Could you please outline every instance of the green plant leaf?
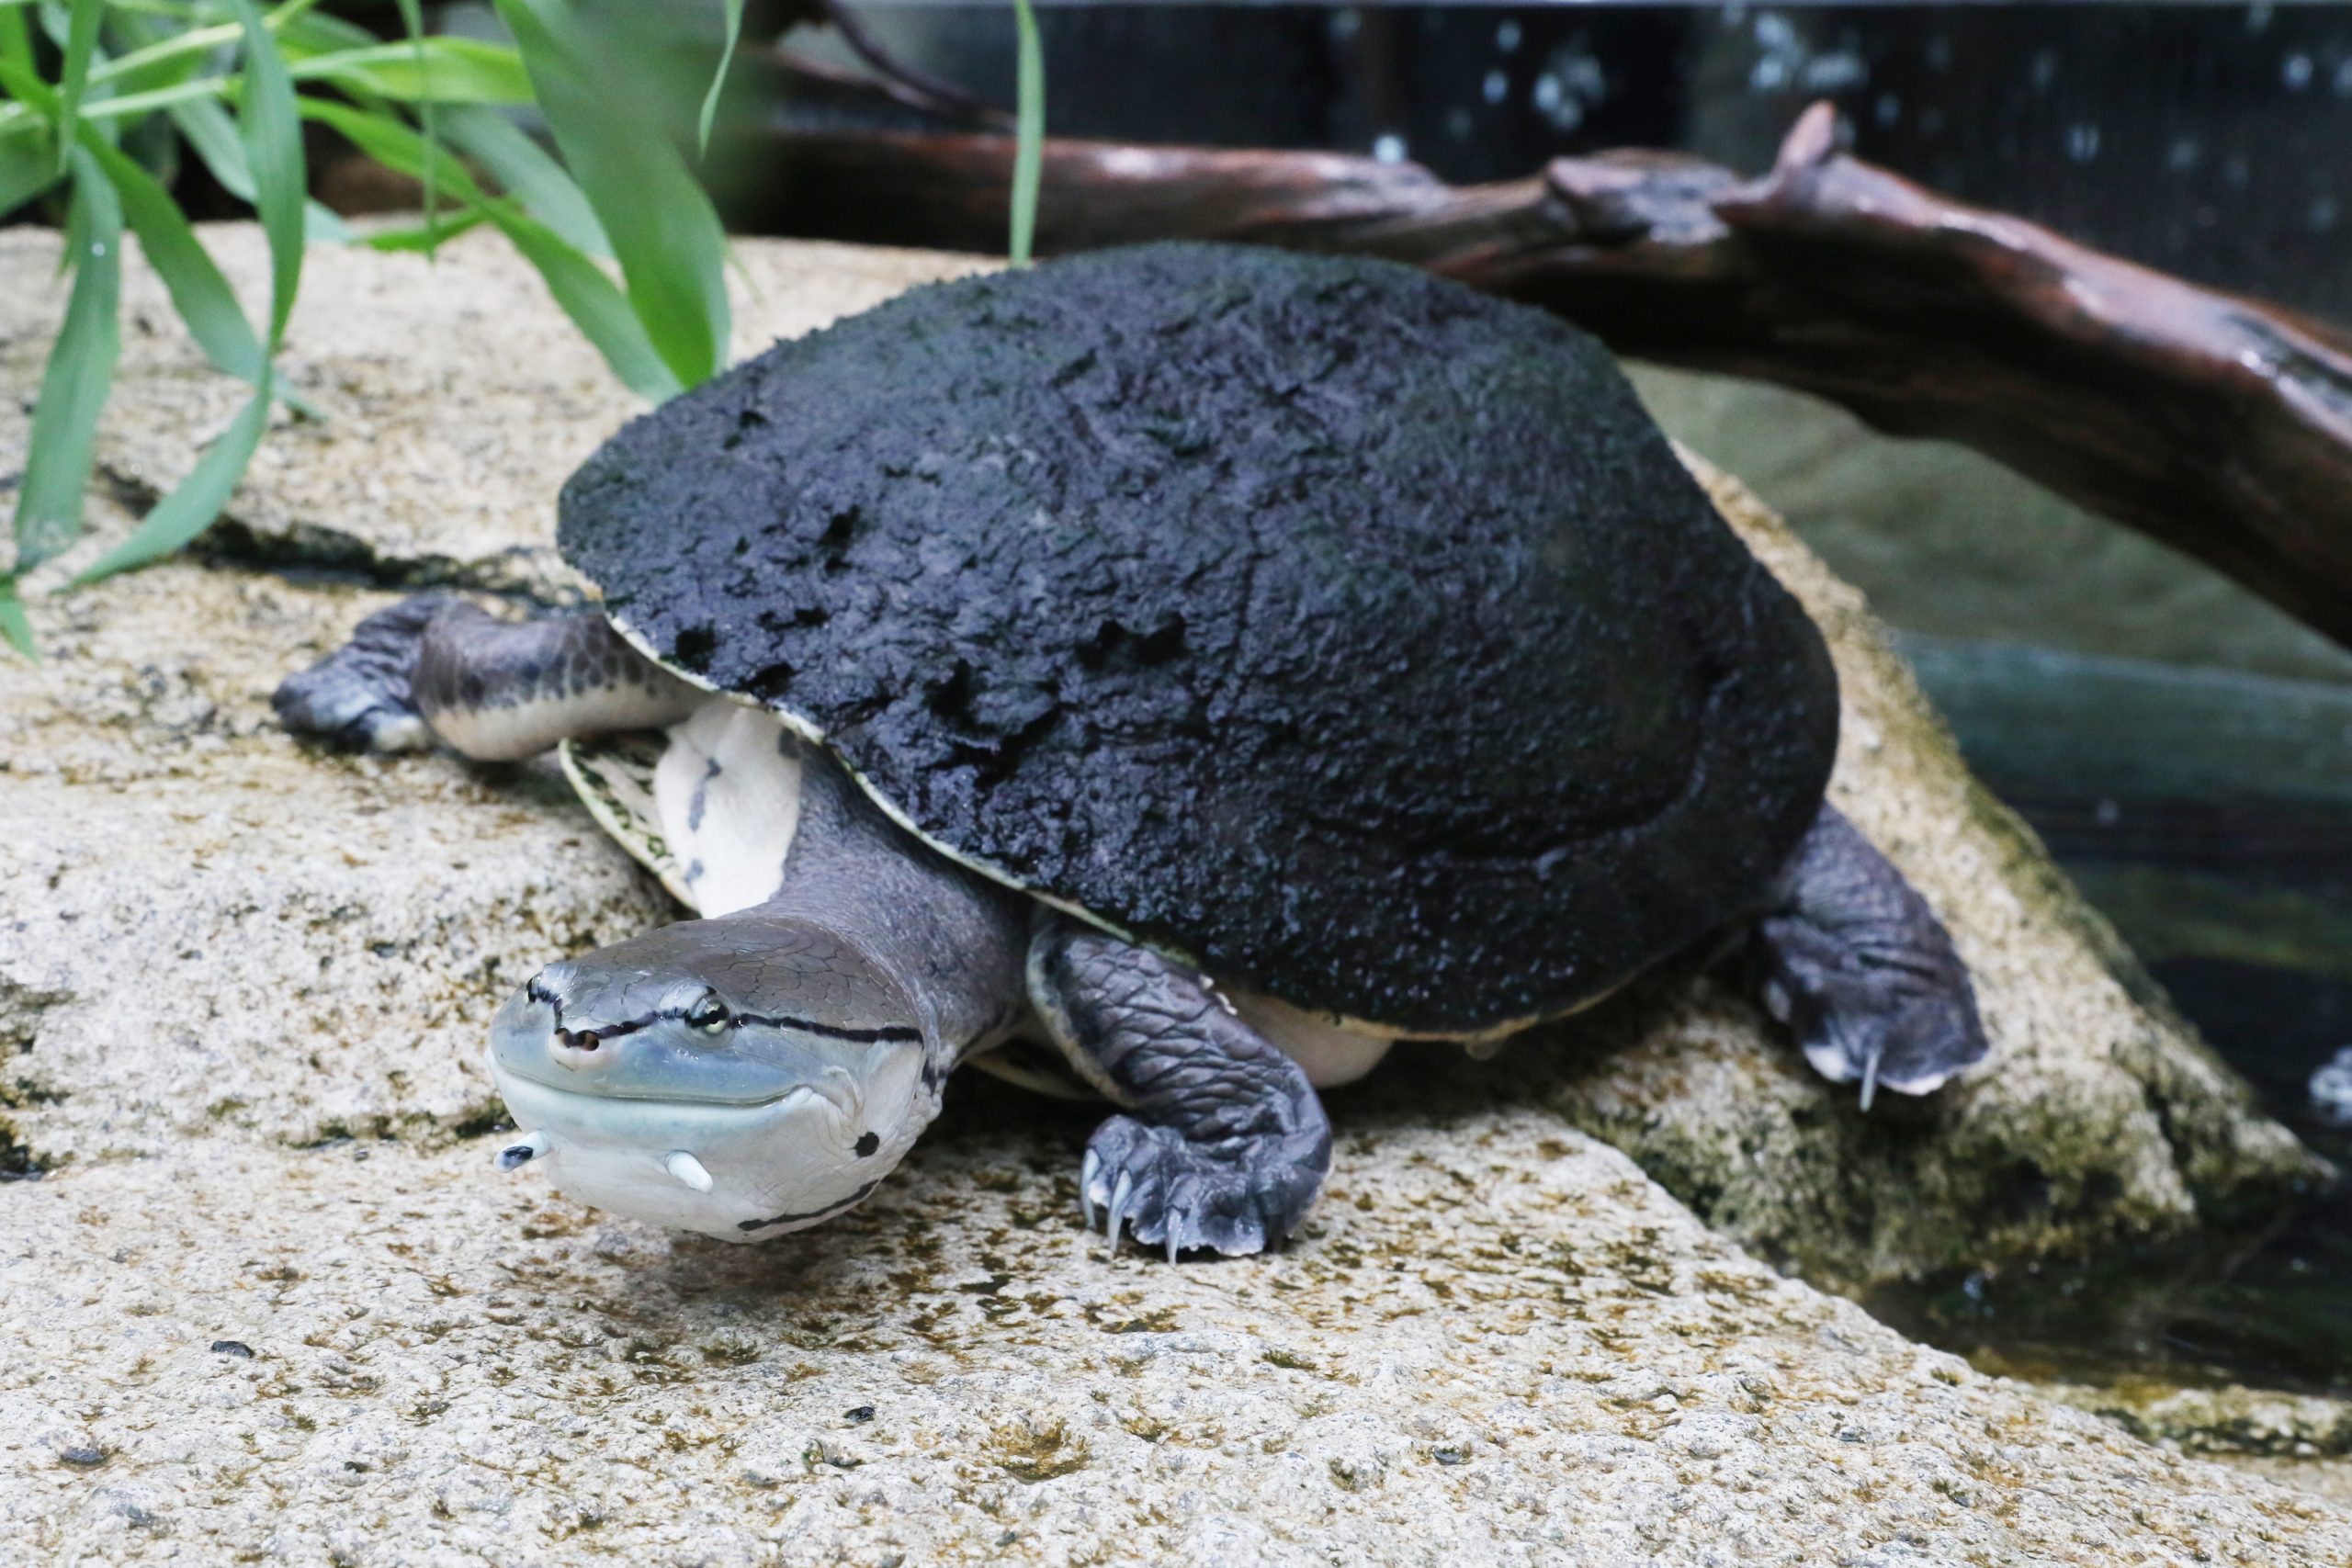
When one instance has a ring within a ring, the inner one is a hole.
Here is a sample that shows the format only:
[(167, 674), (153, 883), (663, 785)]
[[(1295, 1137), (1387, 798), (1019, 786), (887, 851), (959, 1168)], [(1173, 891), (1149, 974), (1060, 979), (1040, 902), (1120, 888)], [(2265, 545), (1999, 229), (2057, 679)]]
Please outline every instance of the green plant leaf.
[(431, 253), (447, 242), (489, 220), (491, 215), (486, 206), (475, 205), (443, 209), (431, 222), (369, 233), (360, 243), (368, 248), (387, 253)]
[[(446, 166), (451, 190), (466, 206), (467, 220), (492, 222), (538, 272), (558, 305), (598, 351), (625, 386), (658, 403), (681, 390), (681, 383), (656, 348), (627, 297), (582, 250), (516, 207), (515, 198), (491, 199), (458, 160)], [(337, 130), (370, 158), (397, 172), (413, 174), (422, 163), (423, 145), (415, 131), (394, 117), (316, 99), (304, 99), (300, 109), (305, 117)], [(424, 249), (424, 236), (413, 228), (374, 237), (368, 243), (390, 250)], [(456, 231), (456, 225), (444, 223), (441, 239)]]
[(1009, 256), (1013, 265), (1025, 266), (1031, 262), (1042, 171), (1042, 148), (1045, 121), (1045, 85), (1041, 40), (1031, 0), (1013, 0), (1018, 44), (1015, 155), (1010, 201)]
[(449, 141), (471, 157), (504, 191), (519, 199), (528, 213), (576, 248), (591, 255), (611, 257), (612, 249), (585, 197), (559, 164), (498, 109), (477, 106), (454, 106), (444, 112), (440, 126)]
[(219, 101), (207, 98), (171, 106), (166, 111), (173, 123), (223, 189), (243, 202), (253, 203), (255, 192), (251, 172), (232, 118)]
[(267, 357), (228, 283), (166, 190), (136, 162), (85, 127), (82, 144), (111, 182), (128, 223), (140, 239), (144, 256), (163, 280), (177, 311), (213, 365), (224, 372), (258, 386)]
[(740, 41), (743, 15), (743, 0), (723, 0), (725, 34), (722, 54), (702, 103), (698, 118), (698, 152), (707, 157), (719, 96)]
[(620, 381), (650, 402), (661, 403), (683, 389), (679, 378), (655, 347), (641, 319), (628, 299), (589, 257), (533, 219), (492, 206), (485, 209), (491, 220), (541, 276), (556, 302), (602, 355)]
[(75, 194), (67, 229), (67, 248), (74, 276), (62, 324), (50, 352), (38, 397), (13, 520), (20, 575), (70, 545), (80, 532), (83, 502), (91, 473), (97, 423), (110, 389), (119, 348), (119, 315), (122, 216), (112, 186), (85, 152), (75, 148), (69, 153)]
[[(195, 152), (224, 190), (251, 205), (254, 197), (254, 186), (234, 120), (217, 100), (203, 99), (173, 106), (166, 111), (184, 140)], [(306, 238), (312, 243), (349, 243), (352, 234), (341, 218), (313, 199), (306, 204)]]
[[(90, 80), (95, 83), (128, 77), (142, 77), (160, 65), (193, 61), (242, 39), (242, 24), (235, 22), (192, 28), (184, 25), (196, 13), (189, 7), (173, 7), (166, 13), (184, 26), (92, 68)], [(288, 47), (305, 30), (296, 26), (319, 0), (289, 0), (265, 14), (265, 25)], [(329, 47), (347, 47), (354, 43), (375, 43), (374, 36), (361, 31), (356, 39), (345, 38)], [(116, 9), (134, 12), (149, 8), (113, 0)]]
[(13, 577), (0, 576), (0, 637), (28, 660), (38, 662), (40, 654)]
[(64, 48), (59, 87), (56, 133), (60, 143), (58, 169), (61, 175), (66, 171), (68, 148), (74, 140), (81, 104), (87, 87), (104, 8), (103, 0), (71, 0), (67, 38)]
[[(369, 110), (330, 100), (306, 97), (299, 102), (300, 115), (336, 130), (368, 158), (397, 173), (421, 176), (426, 152), (423, 139), (405, 121), (389, 111)], [(461, 163), (450, 159), (443, 169), (446, 188), (461, 202), (477, 205), (486, 199), (485, 194)]]
[(288, 73), (295, 81), (326, 80), (400, 101), (521, 105), (532, 102), (532, 82), (514, 51), (480, 40), (442, 36), (420, 38), (409, 42), (373, 45), (289, 62)]
[[(311, 11), (306, 5), (288, 5), (270, 14), (270, 23), (290, 52), (307, 56), (356, 48), (373, 47), (381, 41), (374, 32), (360, 25), (334, 16)], [(289, 17), (285, 14), (297, 11), (302, 14)]]
[(341, 216), (316, 200), (306, 200), (304, 210), (304, 231), (306, 243), (349, 244), (353, 238), (352, 231)]
[(0, 9), (0, 61), (11, 62), (29, 71), (33, 68), (29, 34), (22, 9)]
[(266, 426), (273, 399), (273, 374), (266, 368), (255, 392), (225, 432), (205, 450), (189, 474), (153, 507), (122, 543), (75, 578), (76, 584), (89, 583), (119, 571), (146, 564), (181, 548), (213, 523), (249, 465)]
[(437, 230), (438, 186), (435, 152), (438, 140), (436, 125), (436, 107), (433, 96), (420, 0), (398, 0), (398, 5), (413, 50), (413, 57), (419, 80), (425, 85), (426, 95), (420, 107), (420, 123), (424, 152), (422, 179), (424, 230), (429, 233)]
[(628, 300), (662, 360), (684, 386), (696, 384), (717, 371), (728, 353), (729, 316), (725, 277), (725, 236), (710, 200), (649, 113), (628, 111), (633, 77), (624, 70), (593, 70), (589, 47), (557, 0), (497, 0), (497, 12), (514, 38), (556, 142), (600, 221), (622, 269)]
[(0, 218), (54, 186), (59, 179), (57, 156), (46, 130), (37, 127), (28, 132), (0, 138)]
[(303, 254), (306, 178), (300, 119), (291, 83), (253, 0), (232, 0), (245, 29), (244, 82), (240, 120), (247, 160), (254, 179), (256, 210), (266, 237), (273, 272), (270, 324), (266, 340), (272, 355), (280, 343), (298, 291)]

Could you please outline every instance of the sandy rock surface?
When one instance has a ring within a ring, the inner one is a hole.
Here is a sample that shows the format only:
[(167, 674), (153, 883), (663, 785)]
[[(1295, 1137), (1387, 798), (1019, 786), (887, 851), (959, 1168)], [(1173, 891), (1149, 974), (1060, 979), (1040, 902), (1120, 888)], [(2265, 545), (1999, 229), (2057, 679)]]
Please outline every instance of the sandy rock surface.
[(785, 1246), (746, 1250), (604, 1223), (463, 1148), (424, 1156), (399, 1144), (299, 1152), (208, 1139), (19, 1189), (0, 1255), (0, 1329), (18, 1349), (0, 1383), (0, 1531), (61, 1561), (232, 1558), (375, 1564), (603, 1559), (629, 1562), (1615, 1563), (2340, 1563), (2352, 1550), (2352, 1516), (2321, 1500), (2151, 1448), (2103, 1423), (1898, 1338), (1849, 1304), (1778, 1276), (1708, 1232), (1616, 1152), (1467, 1089), (1360, 1098), (1330, 1193), (1302, 1247), (1275, 1259), (1172, 1269), (1134, 1254), (1112, 1263), (1077, 1228), (1071, 1170), (1088, 1120), (974, 1081), (950, 1121), (866, 1209)]
[[(0, 1527), (64, 1558), (326, 1561), (934, 1562), (1009, 1552), (1045, 1561), (1320, 1561), (1374, 1549), (1419, 1561), (2339, 1562), (2352, 1556), (2352, 1517), (2324, 1504), (2144, 1446), (2110, 1427), (1917, 1348), (1763, 1263), (1852, 1284), (2161, 1238), (2278, 1199), (2316, 1168), (2177, 1022), (2015, 822), (1974, 787), (1858, 603), (1729, 480), (1718, 502), (1829, 630), (1848, 694), (1837, 798), (1937, 903), (1978, 975), (1995, 1062), (1955, 1089), (1860, 1117), (1729, 990), (1687, 966), (1486, 1064), (1399, 1053), (1371, 1085), (1335, 1096), (1340, 1174), (1307, 1237), (1283, 1258), (1173, 1270), (1086, 1255), (1071, 1182), (1091, 1114), (959, 1081), (950, 1118), (865, 1212), (752, 1253), (667, 1240), (487, 1174), (497, 1107), (477, 1057), (490, 1012), (536, 966), (673, 913), (544, 771), (327, 756), (291, 744), (268, 721), (268, 689), (408, 584), (568, 591), (547, 544), (560, 479), (632, 406), (497, 243), (462, 242), (440, 261), (314, 251), (288, 364), (330, 423), (281, 425), (204, 556), (33, 603), (47, 662), (0, 665), (0, 1164), (49, 1174), (0, 1187)], [(175, 332), (153, 279), (132, 266), (121, 389), (103, 438), (93, 539), (36, 580), (51, 584), (119, 533), (238, 400)], [(970, 264), (952, 257), (746, 242), (739, 351)], [(38, 359), (61, 302), (43, 236), (0, 233), (0, 475), (19, 464)], [(250, 231), (209, 236), (243, 288), (264, 270)]]

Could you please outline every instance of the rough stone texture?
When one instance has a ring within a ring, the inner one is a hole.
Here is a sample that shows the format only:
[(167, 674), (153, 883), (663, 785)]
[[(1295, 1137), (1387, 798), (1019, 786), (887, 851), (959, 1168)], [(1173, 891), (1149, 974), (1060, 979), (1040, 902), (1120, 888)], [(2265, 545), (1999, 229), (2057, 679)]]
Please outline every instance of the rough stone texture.
[[(2268, 1198), (2310, 1168), (2182, 1030), (2131, 1000), (2128, 964), (2016, 827), (1973, 790), (1859, 608), (1762, 514), (1717, 484), (1735, 521), (1825, 623), (1849, 690), (1838, 796), (1951, 917), (1984, 985), (1995, 1068), (1937, 1100), (1860, 1118), (1712, 981), (1674, 973), (1488, 1064), (1410, 1055), (1333, 1101), (1342, 1139), (1332, 1196), (1286, 1256), (1185, 1269), (1086, 1255), (1070, 1184), (1091, 1114), (958, 1079), (953, 1114), (865, 1212), (750, 1253), (668, 1241), (489, 1176), (479, 1026), (527, 965), (663, 918), (658, 895), (543, 773), (329, 757), (291, 746), (267, 724), (266, 690), (388, 595), (361, 585), (187, 562), (33, 602), (48, 662), (0, 672), (0, 1157), (54, 1166), (44, 1180), (0, 1185), (0, 1531), (39, 1558), (518, 1562), (605, 1555), (628, 1562), (1330, 1560), (1747, 1562), (2344, 1562), (2352, 1548), (2345, 1509), (2178, 1456), (1903, 1340), (1707, 1232), (1627, 1162), (1563, 1123), (1598, 1128), (1753, 1248), (1846, 1280), (2079, 1249), (2196, 1224), (2202, 1206)], [(296, 429), (235, 504), (254, 552), (345, 561), (367, 582), (439, 573), (486, 581), (545, 533), (562, 464), (601, 435), (531, 404), (561, 333), (494, 244), (460, 244), (441, 263), (318, 251), (294, 355), (320, 400), (354, 399), (440, 466), (379, 472), (363, 442)], [(807, 320), (942, 268), (933, 258), (745, 243), (774, 317)], [(54, 252), (0, 234), (0, 475), (18, 461)], [(104, 460), (129, 492), (167, 482), (168, 432), (197, 423), (162, 391), (177, 340), (131, 334), (125, 395), (170, 416), (158, 431), (110, 423)], [(376, 356), (332, 350), (338, 291), (371, 279)], [(447, 497), (492, 498), (467, 526), (419, 542)], [(463, 336), (438, 328), (448, 295), (501, 302)], [(98, 536), (41, 576), (50, 584), (129, 523), (101, 497)], [(249, 288), (258, 247), (228, 231), (212, 236)], [(539, 423), (484, 434), (494, 410)]]
[(523, 770), (480, 775), (445, 759), (396, 763), (306, 751), (277, 732), (266, 702), (290, 649), (324, 649), (383, 596), (173, 562), (40, 607), (46, 662), (0, 670), (0, 1117), (17, 1116), (40, 1159), (105, 1159), (219, 1126), (295, 1145), (344, 1134), (447, 1135), (498, 1109), (476, 1057), (495, 1005), (555, 953), (612, 941), (672, 917), (663, 897), (574, 809), (560, 780)]
[(2188, 1452), (2304, 1460), (2342, 1459), (2352, 1455), (2352, 1400), (2235, 1385), (2188, 1387), (2126, 1381), (2112, 1385), (2044, 1384), (2043, 1391), (2062, 1401), (2107, 1417), (2144, 1438), (2173, 1444)]
[(1651, 987), (1645, 1001), (1578, 1022), (1599, 1048), (1544, 1098), (1568, 1121), (1623, 1148), (1712, 1223), (1814, 1279), (1852, 1287), (1951, 1268), (2087, 1251), (2261, 1209), (2319, 1167), (2281, 1127), (2252, 1112), (2250, 1093), (2179, 1019), (2108, 926), (2049, 863), (2028, 828), (1978, 785), (1856, 592), (1834, 579), (1742, 486), (1699, 463), (1720, 508), (1824, 627), (1838, 667), (1845, 711), (1830, 798), (1903, 870), (1946, 921), (1975, 980), (1993, 1055), (1986, 1066), (1924, 1101), (1884, 1097), (1869, 1116), (1822, 1086), (1790, 1052), (1755, 1050), (1753, 1010), (1718, 985)]
[(2221, 1563), (2326, 1568), (2352, 1554), (2352, 1512), (2157, 1448), (1900, 1337), (1714, 1238), (1615, 1152), (1478, 1093), (1411, 1090), (1357, 1106), (1329, 1201), (1291, 1255), (1192, 1269), (1103, 1258), (1071, 1217), (1082, 1111), (1030, 1112), (1015, 1090), (959, 1079), (961, 1111), (870, 1205), (843, 1222), (756, 1251), (658, 1236), (552, 1201), (534, 1178), (496, 1179), (477, 1148), (420, 1156), (398, 1145), (298, 1153), (211, 1139), (18, 1188), (0, 1248), (0, 1327), (18, 1347), (0, 1373), (0, 1530), (42, 1557), (68, 1561), (273, 1559), (370, 1564), (597, 1560), (670, 1563)]
[[(8, 673), (0, 725), (66, 725), (70, 736), (0, 750), (20, 775), (72, 754), (80, 772), (129, 776), (195, 766), (175, 692), (207, 718), (266, 836), (141, 791), (77, 792), (67, 805), (9, 779), (9, 874), (0, 890), (28, 935), (0, 966), (6, 1018), (40, 1007), (42, 1045), (17, 1099), (66, 1095), (14, 1113), (47, 1158), (131, 1147), (232, 1099), (254, 1132), (289, 1141), (389, 1126), (440, 1134), (492, 1109), (466, 1040), (526, 964), (652, 919), (654, 897), (562, 802), (432, 759), (383, 763), (316, 758), (271, 733), (262, 701), (276, 672), (318, 656), (379, 597), (177, 567), (37, 603), (36, 621), (62, 654), (28, 687)], [(1562, 1030), (1581, 1047), (1547, 1066), (1517, 1047), (1500, 1064), (1567, 1120), (1626, 1149), (1706, 1218), (1769, 1258), (1841, 1287), (2160, 1239), (2275, 1201), (2320, 1168), (2177, 1020), (2015, 819), (1975, 785), (1861, 604), (1736, 483), (1710, 476), (1719, 506), (1827, 632), (1845, 694), (1835, 799), (1928, 895), (1975, 972), (1995, 1055), (1985, 1069), (1922, 1103), (1884, 1096), (1871, 1117), (1814, 1077), (1730, 991), (1679, 970)], [(555, 494), (567, 472), (631, 407), (493, 236), (455, 244), (437, 264), (359, 251), (314, 251), (289, 362), (331, 423), (278, 429), (232, 509), (229, 533), (268, 560), (345, 564), (367, 581), (508, 581), (521, 558), (541, 583)], [(916, 253), (743, 242), (739, 351), (975, 264)], [(100, 461), (127, 491), (164, 488), (190, 458), (179, 434), (231, 412), (237, 399), (175, 333), (132, 331)], [(52, 238), (0, 231), (0, 378), (28, 389), (57, 309)], [(160, 865), (238, 865), (270, 885), (166, 912), (115, 845), (136, 842)], [(318, 1053), (281, 1018), (288, 994), (310, 1016), (332, 1015), (358, 1075), (262, 1070)], [(355, 928), (306, 957), (250, 940), (247, 905)], [(120, 1051), (119, 1039), (183, 1037), (197, 1017), (221, 1018), (218, 1062)], [(266, 267), (252, 231), (233, 225), (209, 233), (234, 281), (256, 297)], [(20, 894), (88, 866), (95, 926), (55, 899)], [(134, 319), (167, 322), (157, 284), (135, 265), (125, 280)], [(0, 405), (0, 473), (24, 440), (28, 394)], [(329, 989), (306, 998), (283, 965), (324, 959)], [(357, 862), (379, 865), (379, 891), (356, 898)], [(216, 594), (243, 595), (254, 607), (216, 618)], [(288, 906), (269, 891), (325, 879)], [(126, 969), (157, 983), (126, 990)]]

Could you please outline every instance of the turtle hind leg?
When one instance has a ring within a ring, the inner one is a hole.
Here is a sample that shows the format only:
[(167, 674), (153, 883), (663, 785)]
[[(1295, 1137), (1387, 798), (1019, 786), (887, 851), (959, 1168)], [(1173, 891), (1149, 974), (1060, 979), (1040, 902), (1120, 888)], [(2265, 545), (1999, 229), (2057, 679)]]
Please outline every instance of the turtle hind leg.
[(627, 646), (600, 614), (587, 612), (518, 622), (504, 622), (451, 594), (431, 593), (413, 597), (362, 620), (348, 643), (311, 668), (282, 682), (271, 701), (287, 729), (353, 749), (381, 750), (417, 750), (437, 740), (478, 761), (510, 761), (532, 755), (572, 736), (674, 723), (699, 704), (700, 694)]
[(1053, 917), (1032, 939), (1027, 988), (1046, 1030), (1081, 1076), (1124, 1108), (1091, 1134), (1080, 1178), (1081, 1201), (1090, 1224), (1099, 1208), (1114, 1248), (1124, 1226), (1146, 1246), (1163, 1247), (1171, 1261), (1182, 1251), (1207, 1249), (1229, 1256), (1260, 1252), (1287, 1237), (1313, 1204), (1330, 1165), (1329, 1122), (1303, 1069), (1240, 1020), (1199, 975), (1124, 941)]
[(1842, 815), (1826, 803), (1772, 889), (1771, 903), (1753, 926), (1752, 952), (1759, 998), (1769, 1013), (1793, 1031), (1810, 1065), (1834, 1082), (1859, 1082), (1865, 1111), (1879, 1089), (1922, 1096), (1983, 1058), (1988, 1051), (1970, 979), (1947, 931), (1920, 896)]

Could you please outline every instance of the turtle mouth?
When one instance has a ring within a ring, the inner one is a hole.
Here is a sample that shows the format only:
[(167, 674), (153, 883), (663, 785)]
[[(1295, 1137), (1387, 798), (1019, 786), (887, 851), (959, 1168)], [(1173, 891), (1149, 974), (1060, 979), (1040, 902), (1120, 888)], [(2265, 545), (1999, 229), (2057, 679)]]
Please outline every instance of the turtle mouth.
[(650, 1091), (616, 1092), (605, 1088), (551, 1083), (539, 1075), (516, 1070), (493, 1059), (491, 1066), (496, 1086), (520, 1124), (560, 1126), (571, 1134), (618, 1144), (684, 1146), (729, 1138), (786, 1117), (804, 1100), (811, 1111), (822, 1105), (844, 1124), (854, 1118), (858, 1108), (808, 1082), (792, 1086), (755, 1100)]
[(753, 1241), (813, 1224), (852, 1208), (877, 1187), (904, 1145), (884, 1158), (880, 1134), (854, 1132), (859, 1123), (816, 1089), (803, 1085), (757, 1105), (668, 1098), (627, 1097), (545, 1084), (504, 1070), (492, 1062), (493, 1078), (517, 1126), (529, 1129), (502, 1146), (495, 1164), (504, 1170), (543, 1164), (553, 1185), (571, 1198), (613, 1214), (734, 1242)]

